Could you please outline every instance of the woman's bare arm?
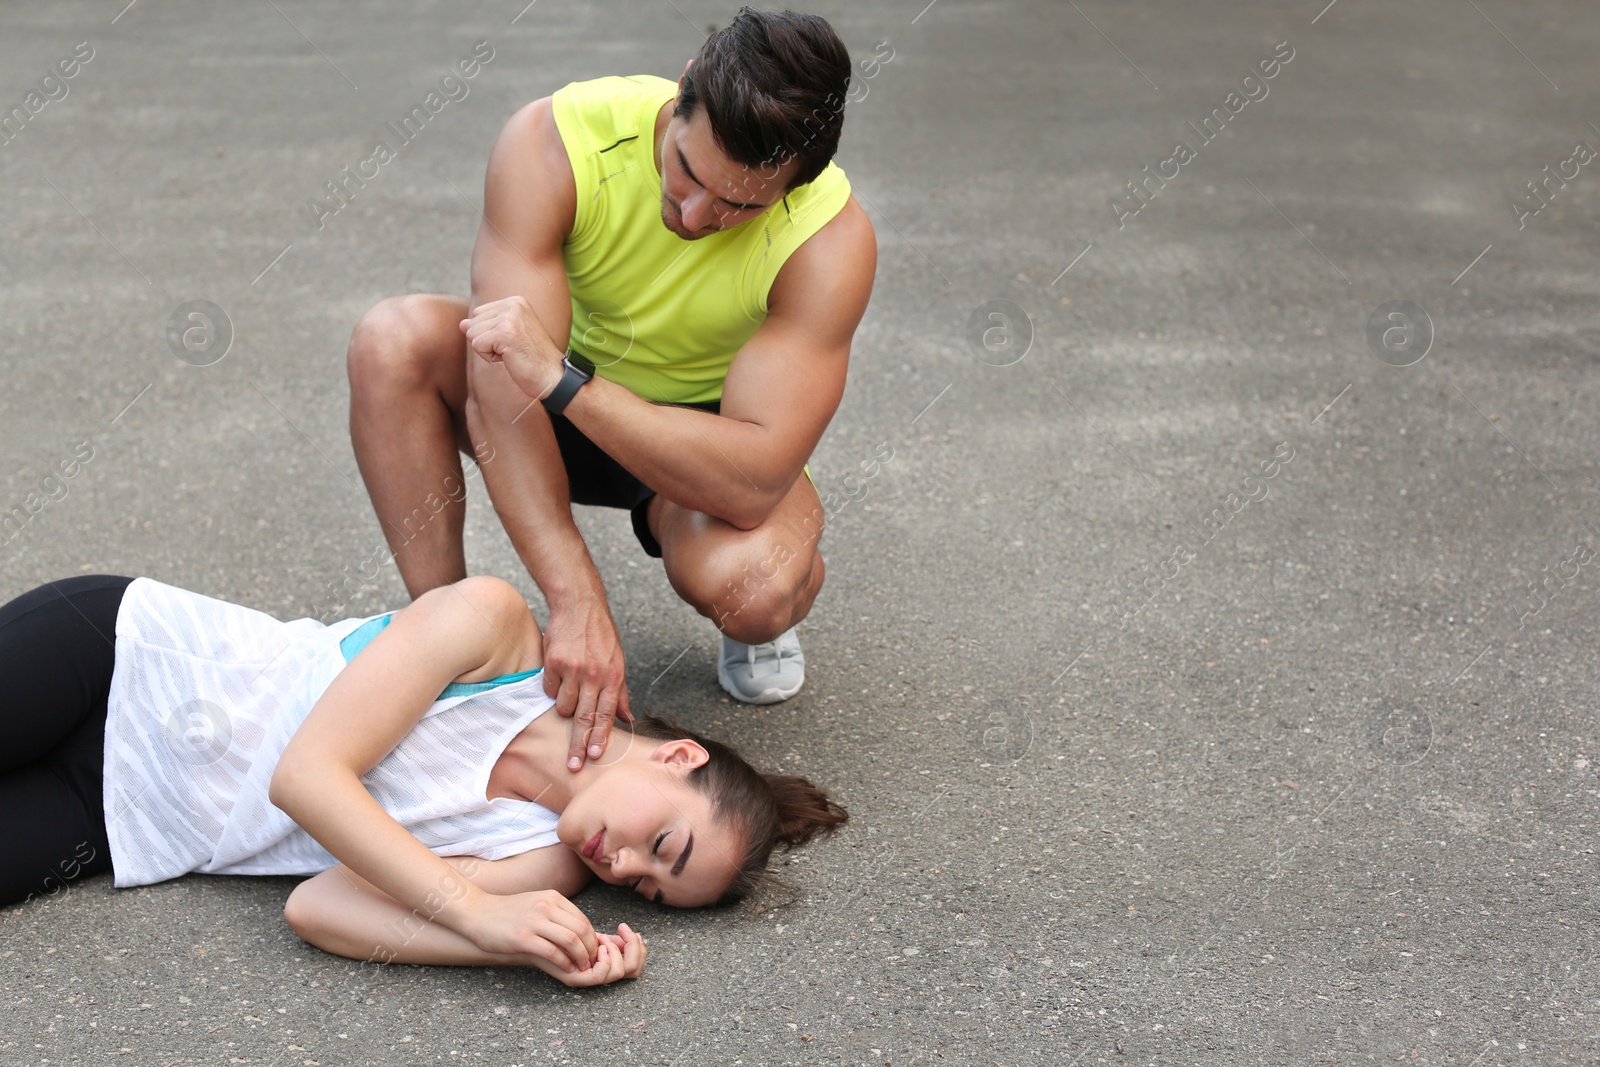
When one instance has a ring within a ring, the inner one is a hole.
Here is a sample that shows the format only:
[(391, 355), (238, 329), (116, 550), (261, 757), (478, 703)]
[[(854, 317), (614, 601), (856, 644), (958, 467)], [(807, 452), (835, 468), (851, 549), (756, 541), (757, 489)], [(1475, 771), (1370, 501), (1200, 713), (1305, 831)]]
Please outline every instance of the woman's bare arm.
[[(285, 918), (300, 937), (330, 953), (371, 962), (469, 966), (533, 966), (572, 986), (600, 985), (625, 978), (637, 978), (648, 954), (642, 938), (624, 923), (615, 935), (597, 933), (602, 949), (595, 963), (585, 971), (570, 973), (535, 955), (486, 952), (462, 935), (401, 904), (340, 864), (304, 882), (293, 891), (285, 907)], [(486, 892), (506, 894), (543, 890), (572, 895), (590, 879), (589, 871), (568, 849), (554, 845), (500, 861), (485, 861), (470, 857), (451, 857), (444, 860)]]
[(536, 954), (569, 973), (586, 972), (598, 957), (602, 943), (584, 916), (563, 895), (545, 890), (506, 896), (487, 893), (425, 847), (380, 806), (359, 780), (404, 738), (451, 680), (469, 681), (539, 665), (539, 632), (518, 592), (499, 579), (479, 577), (428, 592), (394, 616), (391, 622), (330, 684), (288, 744), (272, 777), (270, 799), (347, 867), (409, 911), (424, 914), (485, 952), (510, 955)]
[[(597, 967), (576, 976), (556, 969), (539, 956), (485, 952), (465, 937), (404, 906), (340, 864), (298, 885), (285, 904), (285, 918), (298, 936), (330, 953), (371, 962), (448, 965), (532, 966), (571, 984), (596, 984), (622, 977), (637, 977), (646, 956), (641, 937), (623, 925), (616, 935), (597, 935), (619, 952), (622, 973), (613, 975)], [(548, 889), (571, 897), (591, 879), (589, 871), (568, 848), (553, 845), (499, 861), (485, 861), (470, 857), (448, 857), (445, 861), (487, 893), (506, 894)]]

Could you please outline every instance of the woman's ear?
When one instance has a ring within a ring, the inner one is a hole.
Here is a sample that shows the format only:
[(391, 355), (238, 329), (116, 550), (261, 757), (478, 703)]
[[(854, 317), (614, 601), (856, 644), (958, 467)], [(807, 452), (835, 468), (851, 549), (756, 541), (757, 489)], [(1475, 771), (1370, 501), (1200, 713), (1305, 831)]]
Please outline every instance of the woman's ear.
[(652, 753), (650, 758), (674, 768), (684, 770), (691, 770), (709, 762), (709, 754), (705, 748), (695, 741), (688, 739), (677, 739), (662, 742)]

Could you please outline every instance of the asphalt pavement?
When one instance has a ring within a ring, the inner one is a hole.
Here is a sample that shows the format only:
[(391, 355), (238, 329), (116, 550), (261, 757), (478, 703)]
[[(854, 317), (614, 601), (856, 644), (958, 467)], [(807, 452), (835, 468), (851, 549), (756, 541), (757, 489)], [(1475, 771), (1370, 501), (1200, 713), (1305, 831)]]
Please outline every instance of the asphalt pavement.
[[(1600, 515), (1599, 17), (1579, 0), (1307, 0), (1202, 4), (825, 0), (861, 78), (838, 159), (878, 231), (879, 270), (840, 409), (811, 464), (832, 505), (826, 587), (800, 631), (810, 669), (803, 693), (770, 709), (729, 704), (714, 679), (715, 635), (638, 550), (623, 512), (579, 510), (623, 633), (634, 706), (663, 710), (836, 791), (853, 816), (846, 830), (777, 862), (789, 888), (723, 912), (671, 912), (606, 888), (578, 898), (596, 924), (633, 923), (652, 944), (644, 978), (598, 991), (569, 991), (538, 972), (359, 965), (299, 943), (280, 916), (292, 880), (195, 877), (118, 892), (101, 876), (0, 914), (0, 1061), (9, 1064), (1312, 1064), (1576, 1064), (1600, 1061), (1595, 876)], [(0, 598), (85, 571), (145, 575), (291, 618), (397, 607), (407, 599), (394, 568), (366, 566), (383, 545), (349, 446), (344, 350), (359, 315), (386, 295), (466, 289), (488, 147), (512, 111), (574, 79), (648, 72), (672, 77), (734, 6), (690, 0), (227, 4), (64, 0), (0, 13), (0, 113), (23, 114), (0, 133)], [(538, 596), (474, 483), (466, 538), (469, 564)], [(440, 86), (451, 95), (375, 175), (337, 200), (327, 191)], [(482, 42), (493, 52), (470, 79), (441, 80)]]

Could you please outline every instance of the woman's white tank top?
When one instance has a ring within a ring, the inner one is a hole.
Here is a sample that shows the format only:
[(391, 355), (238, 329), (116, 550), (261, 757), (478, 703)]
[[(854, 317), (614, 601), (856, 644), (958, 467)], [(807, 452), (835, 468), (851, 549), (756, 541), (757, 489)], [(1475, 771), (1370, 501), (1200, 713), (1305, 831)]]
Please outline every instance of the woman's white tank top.
[[(150, 884), (191, 872), (264, 875), (308, 875), (331, 867), (338, 861), (267, 798), (271, 775), (289, 739), (340, 669), (389, 622), (389, 615), (324, 624), (310, 618), (284, 623), (266, 614), (139, 577), (128, 586), (119, 608), (105, 742), (104, 807), (116, 887)], [(405, 738), (361, 780), (386, 811), (436, 854), (498, 859), (558, 843), (555, 813), (535, 803), (485, 796), (491, 768), (514, 736), (555, 703), (544, 691), (542, 674), (536, 670), (484, 682), (449, 686)]]

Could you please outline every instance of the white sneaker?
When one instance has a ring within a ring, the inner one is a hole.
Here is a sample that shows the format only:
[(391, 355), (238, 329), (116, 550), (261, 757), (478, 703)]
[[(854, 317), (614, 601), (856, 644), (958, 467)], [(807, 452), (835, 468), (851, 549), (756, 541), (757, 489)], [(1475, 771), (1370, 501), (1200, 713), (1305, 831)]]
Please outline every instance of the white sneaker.
[(804, 658), (795, 630), (791, 628), (778, 636), (774, 641), (753, 645), (744, 644), (723, 635), (718, 664), (718, 679), (724, 689), (737, 700), (751, 704), (771, 704), (781, 702), (795, 695), (804, 684)]

